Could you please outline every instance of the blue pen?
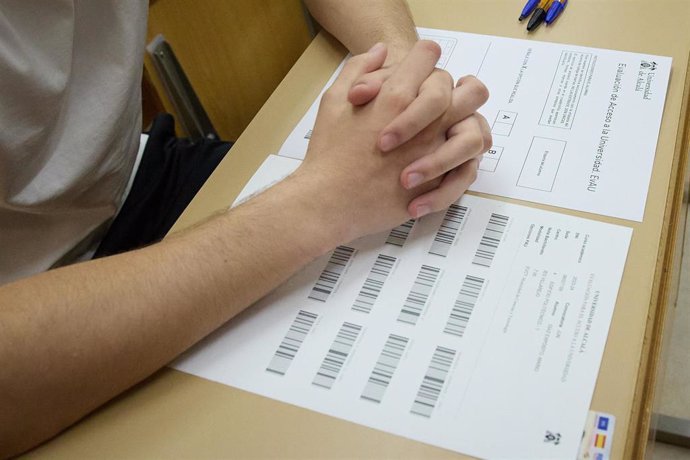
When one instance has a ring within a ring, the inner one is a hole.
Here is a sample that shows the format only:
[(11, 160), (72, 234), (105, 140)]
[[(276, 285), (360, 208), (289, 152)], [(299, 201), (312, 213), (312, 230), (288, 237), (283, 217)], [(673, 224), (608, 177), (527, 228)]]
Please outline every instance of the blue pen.
[(551, 24), (561, 13), (565, 8), (567, 6), (568, 0), (555, 0), (549, 9), (546, 16), (545, 21), (547, 25)]
[(527, 1), (519, 17), (519, 21), (521, 21), (530, 16), (530, 15), (534, 10), (539, 3), (539, 0), (527, 0)]

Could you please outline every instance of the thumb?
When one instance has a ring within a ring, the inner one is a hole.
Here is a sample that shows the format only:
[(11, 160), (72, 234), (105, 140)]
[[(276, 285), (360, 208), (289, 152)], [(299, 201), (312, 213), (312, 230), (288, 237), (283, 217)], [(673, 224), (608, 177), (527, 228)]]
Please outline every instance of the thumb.
[(373, 72), (381, 68), (385, 61), (387, 54), (387, 48), (385, 44), (381, 43), (377, 43), (366, 53), (354, 56), (347, 61), (340, 74), (332, 86), (334, 88), (341, 88), (348, 93), (350, 88), (367, 73)]

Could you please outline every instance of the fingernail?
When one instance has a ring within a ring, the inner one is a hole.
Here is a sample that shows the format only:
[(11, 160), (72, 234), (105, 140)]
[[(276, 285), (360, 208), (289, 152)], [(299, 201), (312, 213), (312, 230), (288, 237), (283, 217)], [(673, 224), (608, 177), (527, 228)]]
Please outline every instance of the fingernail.
[(384, 45), (382, 42), (378, 42), (369, 49), (368, 52), (370, 54), (374, 54), (380, 50)]
[(411, 189), (421, 184), (423, 180), (423, 175), (415, 172), (416, 173), (409, 173), (407, 176), (406, 187), (407, 189)]
[(425, 204), (421, 205), (416, 206), (416, 218), (420, 218), (430, 213), (431, 209), (429, 205), (423, 205)]
[(388, 133), (383, 135), (381, 139), (379, 144), (382, 151), (386, 152), (392, 149), (397, 146), (397, 136), (392, 133)]

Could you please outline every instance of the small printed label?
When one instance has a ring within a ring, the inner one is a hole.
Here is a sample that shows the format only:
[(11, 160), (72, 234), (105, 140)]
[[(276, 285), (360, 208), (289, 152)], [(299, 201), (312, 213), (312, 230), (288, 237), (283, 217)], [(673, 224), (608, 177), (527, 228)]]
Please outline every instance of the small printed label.
[(582, 441), (577, 459), (580, 460), (608, 460), (611, 456), (611, 452), (615, 423), (615, 416), (609, 414), (593, 411), (589, 411), (588, 417), (584, 429)]

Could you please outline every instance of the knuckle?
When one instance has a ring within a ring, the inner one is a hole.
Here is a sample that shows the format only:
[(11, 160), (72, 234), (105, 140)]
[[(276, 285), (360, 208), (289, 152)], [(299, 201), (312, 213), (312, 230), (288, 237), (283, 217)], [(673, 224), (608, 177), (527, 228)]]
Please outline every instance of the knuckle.
[(490, 95), (488, 89), (485, 84), (478, 79), (474, 78), (475, 91), (479, 100), (480, 100), (480, 105), (482, 105), (488, 101)]
[(369, 84), (369, 83), (372, 79), (370, 75), (366, 74), (361, 76), (354, 80), (353, 84), (352, 82), (352, 87), (362, 84)]
[(419, 47), (426, 52), (434, 54), (440, 59), (441, 53), (441, 49), (439, 44), (431, 40), (421, 40), (417, 43)]
[(465, 139), (465, 143), (468, 149), (475, 154), (477, 154), (483, 151), (484, 144), (484, 140), (483, 135), (480, 130), (473, 130), (468, 132)]
[(480, 160), (477, 158), (473, 158), (468, 160), (458, 168), (460, 179), (460, 183), (462, 183), (465, 190), (472, 183), (477, 179), (478, 175), (478, 168)]
[(400, 111), (408, 107), (414, 99), (415, 95), (408, 90), (398, 85), (393, 86), (387, 85), (385, 93), (385, 100), (389, 106)]
[(463, 122), (456, 122), (447, 130), (446, 134), (448, 139), (449, 139), (456, 136), (460, 134), (462, 130), (462, 126), (461, 123)]
[(488, 101), (490, 95), (488, 89), (485, 84), (473, 75), (467, 75), (460, 79), (461, 84), (467, 88), (469, 88), (474, 95), (477, 99), (479, 105), (482, 105)]
[(450, 93), (443, 88), (435, 88), (434, 90), (429, 92), (429, 104), (434, 107), (438, 107), (441, 111), (447, 109), (451, 102)]
[(484, 142), (483, 148), (484, 153), (493, 147), (493, 138), (490, 132), (487, 131), (483, 133), (483, 144)]
[(447, 87), (452, 88), (454, 84), (454, 80), (451, 74), (447, 71), (443, 69), (438, 69), (437, 67), (436, 71), (439, 75), (439, 77), (446, 86)]
[(493, 138), (491, 132), (490, 126), (487, 121), (485, 117), (477, 113), (476, 115), (478, 119), (479, 127), (480, 131), (482, 135), (484, 145), (483, 147), (483, 151), (489, 150), (493, 145)]

